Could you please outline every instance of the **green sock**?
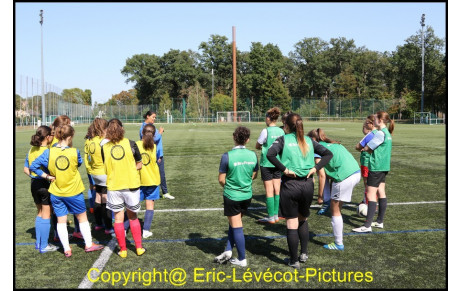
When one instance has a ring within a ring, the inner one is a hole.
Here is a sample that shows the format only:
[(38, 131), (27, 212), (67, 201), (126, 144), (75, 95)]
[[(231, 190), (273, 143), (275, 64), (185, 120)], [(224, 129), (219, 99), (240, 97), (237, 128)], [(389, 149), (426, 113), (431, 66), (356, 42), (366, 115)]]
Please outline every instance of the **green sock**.
[(266, 199), (266, 203), (267, 207), (268, 217), (272, 217), (274, 214), (274, 197), (267, 197)]
[(280, 195), (275, 194), (274, 197), (274, 215), (278, 215), (279, 209), (279, 207)]

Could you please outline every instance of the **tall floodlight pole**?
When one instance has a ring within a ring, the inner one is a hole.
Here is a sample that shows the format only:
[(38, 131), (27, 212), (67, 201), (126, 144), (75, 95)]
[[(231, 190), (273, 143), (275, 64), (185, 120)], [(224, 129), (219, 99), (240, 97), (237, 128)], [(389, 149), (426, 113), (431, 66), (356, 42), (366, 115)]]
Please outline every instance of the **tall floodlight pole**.
[(235, 26), (232, 27), (233, 37), (233, 103), (234, 117), (234, 121), (236, 121), (236, 110), (237, 106), (236, 101), (236, 40), (235, 38), (236, 30)]
[(422, 30), (421, 35), (422, 56), (422, 79), (421, 98), (421, 112), (424, 112), (424, 34), (425, 18), (425, 14), (422, 14), (421, 21)]
[(40, 14), (41, 34), (41, 73), (42, 101), (42, 124), (45, 124), (46, 117), (45, 100), (45, 96), (44, 79), (44, 75), (43, 56), (43, 10), (40, 10)]
[(214, 96), (214, 79), (213, 68), (212, 71), (212, 99)]

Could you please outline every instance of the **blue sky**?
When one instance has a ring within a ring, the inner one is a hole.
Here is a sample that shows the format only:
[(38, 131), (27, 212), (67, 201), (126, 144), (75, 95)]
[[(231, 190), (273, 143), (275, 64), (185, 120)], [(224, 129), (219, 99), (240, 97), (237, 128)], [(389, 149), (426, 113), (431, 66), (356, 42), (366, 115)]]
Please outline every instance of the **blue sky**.
[(436, 35), (442, 38), (446, 36), (446, 3), (371, 3), (15, 3), (15, 75), (18, 81), (20, 76), (41, 79), (40, 37), (39, 10), (44, 9), (44, 81), (61, 89), (77, 87), (92, 90), (93, 101), (105, 102), (114, 94), (132, 88), (133, 83), (125, 84), (126, 79), (120, 72), (128, 58), (136, 54), (146, 53), (160, 56), (172, 49), (199, 51), (198, 46), (203, 41), (208, 41), (212, 34), (224, 35), (232, 42), (232, 26), (236, 26), (236, 42), (238, 50), (249, 51), (252, 42), (277, 44), (286, 57), (297, 42), (307, 37), (318, 37), (326, 41), (339, 36), (354, 40), (357, 47), (363, 46), (374, 51), (395, 51), (398, 45), (403, 45), (406, 39), (421, 30), (420, 21), (422, 13), (426, 15), (425, 25), (433, 27)]

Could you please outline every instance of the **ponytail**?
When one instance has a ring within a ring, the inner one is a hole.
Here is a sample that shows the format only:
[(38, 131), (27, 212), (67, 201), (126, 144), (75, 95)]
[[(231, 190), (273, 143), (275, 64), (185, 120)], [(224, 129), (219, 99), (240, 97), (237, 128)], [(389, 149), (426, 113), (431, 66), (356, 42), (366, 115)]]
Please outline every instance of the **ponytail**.
[(142, 133), (143, 137), (142, 136), (143, 146), (145, 150), (150, 150), (154, 149), (154, 140), (155, 130), (156, 132), (155, 126), (151, 124), (148, 124), (144, 126)]
[(40, 146), (44, 139), (51, 134), (51, 128), (47, 126), (41, 126), (37, 128), (35, 135), (34, 134), (31, 138), (30, 145), (35, 146)]
[(305, 140), (304, 134), (303, 123), (302, 119), (299, 115), (295, 113), (290, 113), (286, 118), (286, 123), (285, 125), (289, 131), (291, 133), (295, 132), (297, 141), (303, 156), (304, 157), (306, 156), (309, 150), (309, 147)]
[(75, 132), (74, 128), (72, 126), (68, 125), (62, 125), (64, 126), (60, 126), (55, 129), (55, 133), (56, 137), (59, 141), (64, 140), (70, 136), (71, 137), (73, 137)]
[(376, 113), (377, 118), (378, 118), (384, 122), (388, 129), (390, 133), (391, 135), (394, 129), (394, 121), (391, 119), (390, 118), (388, 113), (384, 111), (380, 111)]
[(327, 137), (323, 129), (319, 128), (315, 131), (317, 131), (318, 138), (317, 140), (318, 142), (321, 141), (328, 143), (332, 143), (339, 144), (341, 143), (338, 141), (333, 140)]

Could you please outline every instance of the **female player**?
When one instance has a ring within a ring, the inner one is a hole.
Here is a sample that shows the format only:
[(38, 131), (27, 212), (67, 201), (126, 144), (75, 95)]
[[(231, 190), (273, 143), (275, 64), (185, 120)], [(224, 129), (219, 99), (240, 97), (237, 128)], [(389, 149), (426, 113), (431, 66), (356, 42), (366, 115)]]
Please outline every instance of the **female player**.
[(24, 167), (24, 173), (31, 177), (31, 193), (37, 208), (37, 215), (35, 221), (35, 230), (36, 238), (35, 249), (39, 249), (40, 253), (44, 253), (52, 251), (56, 251), (58, 247), (48, 244), (48, 239), (51, 225), (50, 218), (52, 209), (51, 208), (50, 195), (48, 191), (49, 186), (49, 182), (41, 177), (30, 171), (29, 167), (34, 161), (38, 157), (47, 149), (53, 138), (51, 134), (51, 128), (47, 126), (39, 126), (37, 129), (35, 134), (31, 137), (30, 145), (32, 146), (26, 157)]
[[(280, 194), (280, 206), (281, 214), (286, 218), (287, 228), (287, 241), (289, 248), (290, 258), (286, 260), (288, 265), (296, 269), (300, 268), (299, 261), (304, 262), (307, 260), (307, 246), (309, 238), (308, 224), (307, 219), (309, 215), (309, 210), (313, 197), (314, 187), (312, 175), (326, 165), (332, 159), (332, 153), (323, 146), (313, 141), (309, 137), (304, 135), (303, 123), (301, 117), (294, 113), (287, 116), (286, 122), (284, 130), (286, 135), (280, 137), (272, 144), (267, 153), (267, 157), (270, 162), (283, 173)], [(314, 152), (322, 157), (318, 164), (315, 165), (314, 158)], [(300, 259), (298, 257), (298, 249), (299, 239), (300, 237), (301, 251)], [(278, 154), (281, 159), (277, 158)]]
[(321, 128), (319, 128), (315, 131), (310, 131), (311, 138), (327, 148), (327, 149), (333, 153), (333, 157), (328, 164), (324, 166), (325, 173), (332, 179), (331, 192), (331, 211), (332, 213), (331, 222), (335, 239), (335, 242), (324, 246), (324, 248), (332, 250), (344, 250), (343, 239), (343, 221), (341, 213), (343, 202), (350, 202), (351, 200), (353, 189), (360, 181), (360, 169), (358, 163), (349, 151), (342, 145), (339, 142), (329, 139)]
[[(164, 198), (173, 199), (176, 198), (169, 193), (167, 187), (164, 167), (163, 146), (162, 139), (162, 135), (164, 131), (163, 127), (160, 127), (160, 130), (157, 129), (154, 136), (154, 142), (157, 147), (157, 151), (161, 154), (157, 158), (157, 162), (159, 167), (161, 179), (161, 188)], [(139, 133), (140, 137), (140, 140), (142, 140), (142, 135), (143, 127), (147, 124), (154, 124), (156, 117), (156, 113), (149, 110), (144, 115), (145, 120), (141, 126)]]
[(156, 130), (154, 125), (150, 124), (146, 124), (143, 129), (142, 136), (142, 140), (136, 142), (142, 157), (142, 167), (140, 171), (140, 183), (141, 181), (140, 193), (141, 201), (145, 199), (146, 203), (146, 210), (144, 218), (143, 233), (143, 238), (147, 238), (153, 235), (150, 229), (154, 214), (154, 202), (160, 198), (159, 194), (160, 174), (157, 162), (156, 164), (158, 152), (153, 138)]
[[(66, 125), (70, 125), (71, 123), (71, 118), (66, 115), (60, 115), (53, 121), (52, 126), (52, 131), (54, 132), (60, 127)], [(75, 214), (74, 217), (74, 232), (72, 233), (72, 237), (76, 238), (83, 239), (82, 233), (81, 233), (78, 220)], [(55, 242), (57, 239), (57, 219), (54, 214), (53, 217), (54, 223), (53, 223), (55, 230)], [(54, 137), (53, 140), (50, 145), (50, 147), (53, 147), (57, 145), (59, 141), (56, 135), (54, 133)]]
[[(65, 256), (69, 258), (72, 254), (68, 239), (67, 222), (67, 213), (76, 214), (85, 243), (85, 251), (89, 252), (101, 250), (104, 246), (92, 243), (91, 231), (86, 213), (86, 207), (83, 194), (84, 186), (78, 170), (78, 168), (83, 162), (78, 149), (72, 147), (72, 141), (75, 131), (69, 124), (56, 128), (55, 134), (58, 140), (58, 145), (45, 150), (30, 166), (30, 170), (45, 179), (52, 182), (49, 188), (50, 195), (50, 199), (58, 220), (57, 227), (59, 238), (63, 246)], [(49, 174), (44, 172), (41, 167), (48, 168)]]
[(279, 196), (281, 180), (281, 172), (277, 169), (267, 160), (266, 155), (268, 149), (277, 138), (284, 135), (284, 130), (276, 126), (276, 123), (280, 114), (279, 108), (275, 107), (267, 111), (265, 120), (267, 128), (263, 129), (256, 143), (256, 149), (261, 150), (260, 167), (261, 175), (266, 193), (266, 202), (268, 217), (263, 218), (258, 220), (258, 222), (265, 223), (269, 223), (273, 224), (279, 221), (278, 215), (279, 205)]
[(363, 177), (364, 187), (364, 198), (362, 203), (368, 204), (367, 193), (367, 180), (369, 169), (368, 170), (370, 155), (367, 151), (361, 151), (366, 146), (369, 141), (371, 141), (377, 130), (374, 125), (374, 119), (375, 119), (374, 115), (369, 115), (364, 122), (362, 131), (365, 136), (354, 148), (360, 152), (361, 176)]
[(126, 206), (131, 232), (135, 243), (137, 256), (141, 256), (146, 250), (142, 246), (141, 226), (137, 217), (137, 213), (140, 209), (140, 176), (138, 171), (142, 166), (142, 158), (138, 148), (135, 142), (124, 137), (124, 129), (120, 120), (116, 119), (111, 119), (108, 123), (105, 138), (101, 143), (102, 149), (102, 156), (107, 176), (107, 208), (111, 210), (115, 213), (115, 219), (114, 228), (116, 236), (120, 249), (118, 253), (120, 257), (127, 258), (126, 236), (124, 226), (124, 206)]
[(87, 142), (87, 155), (84, 160), (87, 160), (90, 167), (91, 178), (94, 182), (96, 193), (94, 207), (94, 211), (96, 223), (95, 230), (101, 230), (105, 228), (105, 234), (110, 234), (114, 233), (112, 223), (112, 212), (107, 209), (107, 188), (106, 183), (107, 177), (105, 173), (104, 165), (102, 159), (100, 142), (104, 139), (106, 130), (108, 123), (105, 119), (95, 118), (88, 129), (86, 144)]
[[(243, 230), (242, 217), (247, 210), (251, 202), (252, 196), (252, 181), (257, 178), (258, 166), (257, 156), (254, 151), (248, 150), (245, 146), (249, 140), (250, 132), (248, 128), (240, 126), (235, 129), (233, 136), (235, 147), (230, 151), (223, 154), (220, 163), (218, 180), (220, 184), (224, 189), (223, 193), (224, 207), (224, 215), (227, 216), (229, 222), (228, 239), (226, 247), (224, 252), (215, 258), (214, 262), (223, 263), (229, 260), (232, 264), (244, 267), (248, 266), (245, 254), (245, 240)], [(235, 245), (238, 253), (238, 258), (232, 258), (232, 250)]]
[[(379, 228), (383, 228), (383, 221), (387, 204), (387, 200), (385, 190), (385, 180), (386, 176), (390, 170), (391, 155), (392, 147), (392, 137), (391, 135), (394, 129), (394, 122), (389, 117), (388, 113), (384, 111), (380, 111), (375, 114), (374, 126), (378, 129), (373, 138), (362, 150), (370, 152), (369, 171), (367, 185), (368, 190), (367, 194), (369, 202), (367, 215), (365, 223), (363, 226), (353, 229), (356, 232), (372, 232), (372, 226)], [(377, 221), (373, 222), (374, 215), (377, 205), (377, 193), (379, 205)]]

